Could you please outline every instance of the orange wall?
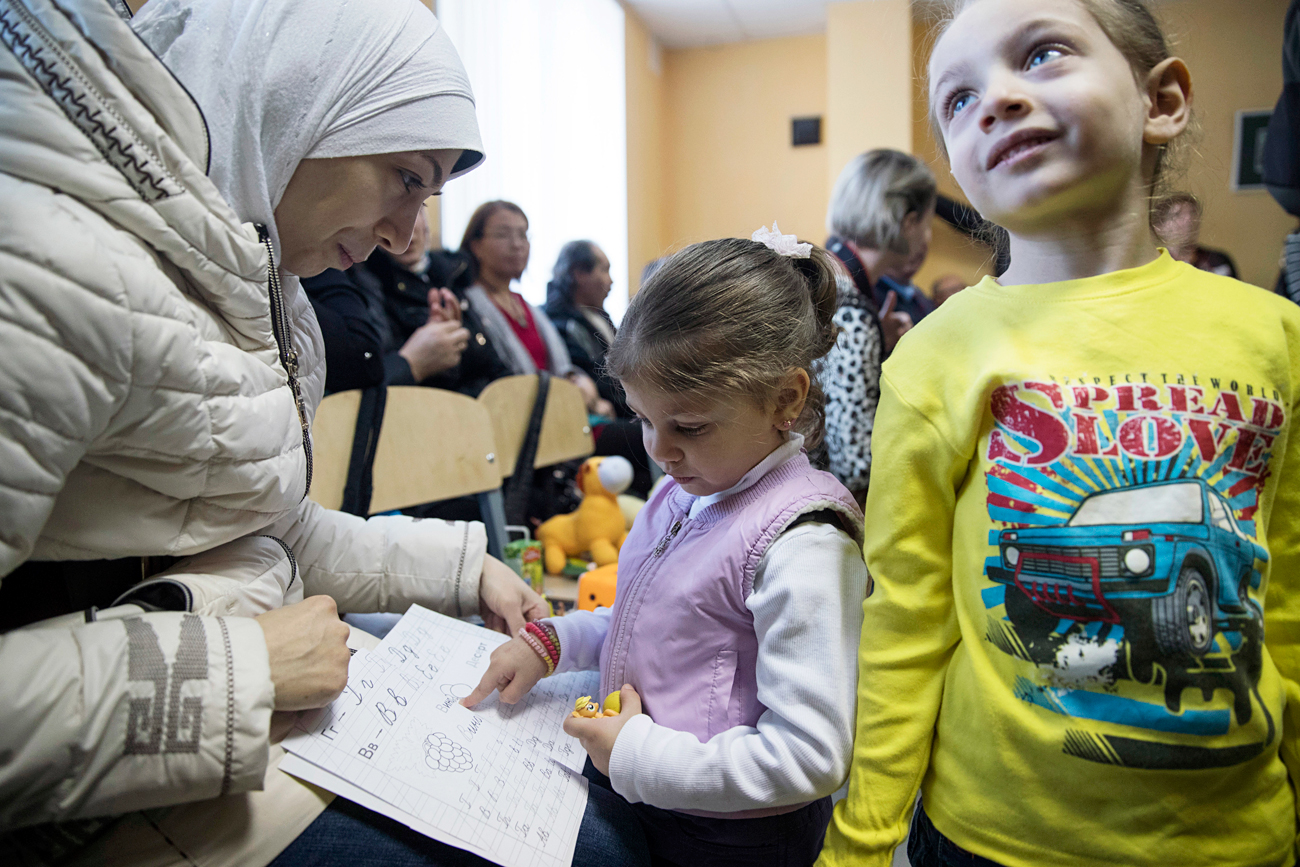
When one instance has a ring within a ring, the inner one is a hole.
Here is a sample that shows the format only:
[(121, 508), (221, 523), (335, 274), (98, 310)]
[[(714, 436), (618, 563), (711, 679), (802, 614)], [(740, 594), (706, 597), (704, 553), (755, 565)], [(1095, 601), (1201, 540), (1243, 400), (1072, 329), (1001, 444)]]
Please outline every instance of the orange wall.
[(1230, 189), (1234, 117), (1237, 110), (1272, 109), (1282, 88), (1281, 69), (1282, 33), (1288, 0), (1167, 0), (1156, 8), (1176, 53), (1187, 61), (1193, 77), (1194, 112), (1201, 131), (1193, 140), (1186, 173), (1175, 185), (1200, 196), (1205, 208), (1201, 243), (1228, 251), (1236, 262), (1242, 279), (1271, 289), (1278, 274), (1278, 259), (1284, 235), (1295, 228), (1296, 220), (1285, 213), (1265, 191), (1234, 192)]
[(707, 239), (731, 236), (748, 237), (757, 227), (779, 221), (782, 231), (819, 242), (825, 238), (824, 221), (828, 194), (825, 145), (793, 147), (790, 142), (792, 117), (826, 115), (827, 99), (826, 37), (815, 35), (665, 52), (665, 223), (662, 238), (672, 248)]
[(908, 0), (860, 0), (827, 4), (828, 127), (827, 184), (831, 188), (845, 164), (862, 151), (884, 147), (910, 151), (912, 140), (912, 97), (910, 92), (912, 41), (912, 18)]
[(629, 287), (615, 287), (613, 291), (625, 290), (634, 295), (639, 286), (641, 272), (647, 263), (663, 255), (668, 244), (665, 232), (666, 204), (665, 175), (665, 139), (666, 91), (662, 52), (644, 24), (629, 7), (625, 6), (625, 51), (627, 106), (627, 166)]

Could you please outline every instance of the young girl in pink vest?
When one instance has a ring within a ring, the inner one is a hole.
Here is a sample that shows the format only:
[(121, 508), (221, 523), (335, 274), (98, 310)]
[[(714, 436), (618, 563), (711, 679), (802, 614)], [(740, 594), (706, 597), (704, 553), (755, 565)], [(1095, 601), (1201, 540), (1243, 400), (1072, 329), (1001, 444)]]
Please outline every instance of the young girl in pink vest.
[(621, 551), (615, 606), (538, 622), (497, 650), (479, 687), (463, 703), (472, 705), (499, 688), (503, 702), (515, 702), (547, 673), (600, 668), (602, 695), (622, 688), (622, 714), (598, 719), (570, 719), (565, 728), (589, 751), (588, 778), (627, 800), (636, 815), (654, 863), (668, 865), (807, 865), (817, 858), (830, 814), (830, 795), (846, 778), (852, 744), (856, 649), (869, 581), (860, 552), (861, 515), (848, 491), (831, 476), (811, 468), (803, 444), (820, 433), (823, 407), (813, 365), (835, 341), (836, 281), (825, 251), (761, 229), (753, 240), (729, 239), (696, 244), (671, 257), (632, 301), (607, 360), (642, 423), (646, 451), (670, 477), (645, 504)]

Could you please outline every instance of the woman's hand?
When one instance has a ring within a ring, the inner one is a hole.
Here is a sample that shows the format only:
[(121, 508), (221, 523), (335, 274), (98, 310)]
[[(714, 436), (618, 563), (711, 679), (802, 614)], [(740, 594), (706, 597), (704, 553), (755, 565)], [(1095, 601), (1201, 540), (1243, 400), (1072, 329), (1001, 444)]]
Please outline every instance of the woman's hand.
[(595, 382), (585, 373), (579, 370), (573, 370), (567, 377), (573, 384), (577, 386), (583, 397), (585, 405), (589, 413), (600, 414), (596, 407), (602, 400)]
[(346, 643), (349, 627), (339, 619), (335, 601), (328, 595), (311, 596), (301, 602), (268, 612), (254, 618), (264, 631), (275, 694), (274, 710), (290, 711), (322, 707), (338, 696), (346, 686), (350, 656)]
[(429, 321), (438, 321), (455, 322), (459, 324), (463, 322), (463, 312), (456, 296), (448, 288), (431, 288), (428, 293), (429, 315)]
[(431, 318), (427, 323), (414, 331), (397, 352), (409, 363), (414, 380), (418, 382), (456, 366), (460, 360), (469, 338), (469, 333), (458, 321), (435, 320)]
[(547, 672), (548, 667), (530, 644), (519, 636), (500, 646), (491, 654), (489, 667), (477, 687), (461, 701), (462, 706), (473, 707), (497, 690), (501, 692), (501, 701), (512, 705), (526, 695)]
[(879, 315), (885, 352), (891, 352), (905, 333), (912, 328), (913, 323), (909, 314), (905, 312), (894, 312), (898, 297), (896, 291), (890, 290), (887, 294)]
[(643, 713), (639, 696), (630, 684), (624, 684), (620, 691), (621, 712), (616, 716), (589, 718), (569, 717), (564, 720), (563, 729), (567, 734), (577, 738), (590, 757), (593, 764), (600, 772), (608, 776), (610, 759), (617, 736), (633, 715)]
[(488, 628), (511, 635), (515, 634), (528, 622), (550, 615), (545, 601), (536, 593), (511, 569), (503, 563), (490, 555), (485, 555), (480, 582), (480, 615)]

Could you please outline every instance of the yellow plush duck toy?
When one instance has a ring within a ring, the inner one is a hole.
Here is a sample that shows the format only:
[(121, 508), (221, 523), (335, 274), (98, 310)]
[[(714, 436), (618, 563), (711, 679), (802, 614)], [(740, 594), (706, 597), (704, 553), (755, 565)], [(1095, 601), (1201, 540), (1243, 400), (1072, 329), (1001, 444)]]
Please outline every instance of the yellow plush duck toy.
[(536, 537), (543, 545), (544, 564), (548, 573), (559, 574), (564, 568), (567, 558), (587, 552), (599, 567), (616, 563), (619, 549), (626, 535), (625, 519), (616, 496), (631, 485), (633, 472), (630, 461), (618, 456), (588, 458), (577, 474), (577, 484), (584, 497), (576, 511), (566, 515), (557, 515), (542, 523), (537, 529)]

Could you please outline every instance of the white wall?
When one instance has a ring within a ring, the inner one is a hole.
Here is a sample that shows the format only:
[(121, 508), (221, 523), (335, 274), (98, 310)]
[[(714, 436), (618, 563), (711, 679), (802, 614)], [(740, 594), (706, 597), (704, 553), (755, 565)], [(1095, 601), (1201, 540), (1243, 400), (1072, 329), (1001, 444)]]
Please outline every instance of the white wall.
[(476, 98), (477, 111), (487, 157), (482, 167), (447, 185), (440, 200), (443, 245), (457, 247), (469, 217), (480, 202), (507, 198), (523, 208), (530, 220), (531, 259), (518, 290), (529, 300), (540, 305), (558, 252), (567, 240), (586, 239), (596, 242), (608, 255), (616, 285), (605, 305), (617, 323), (626, 307), (628, 276), (626, 100), (624, 46), (624, 10), (615, 0), (438, 0), (438, 15), (465, 63)]

